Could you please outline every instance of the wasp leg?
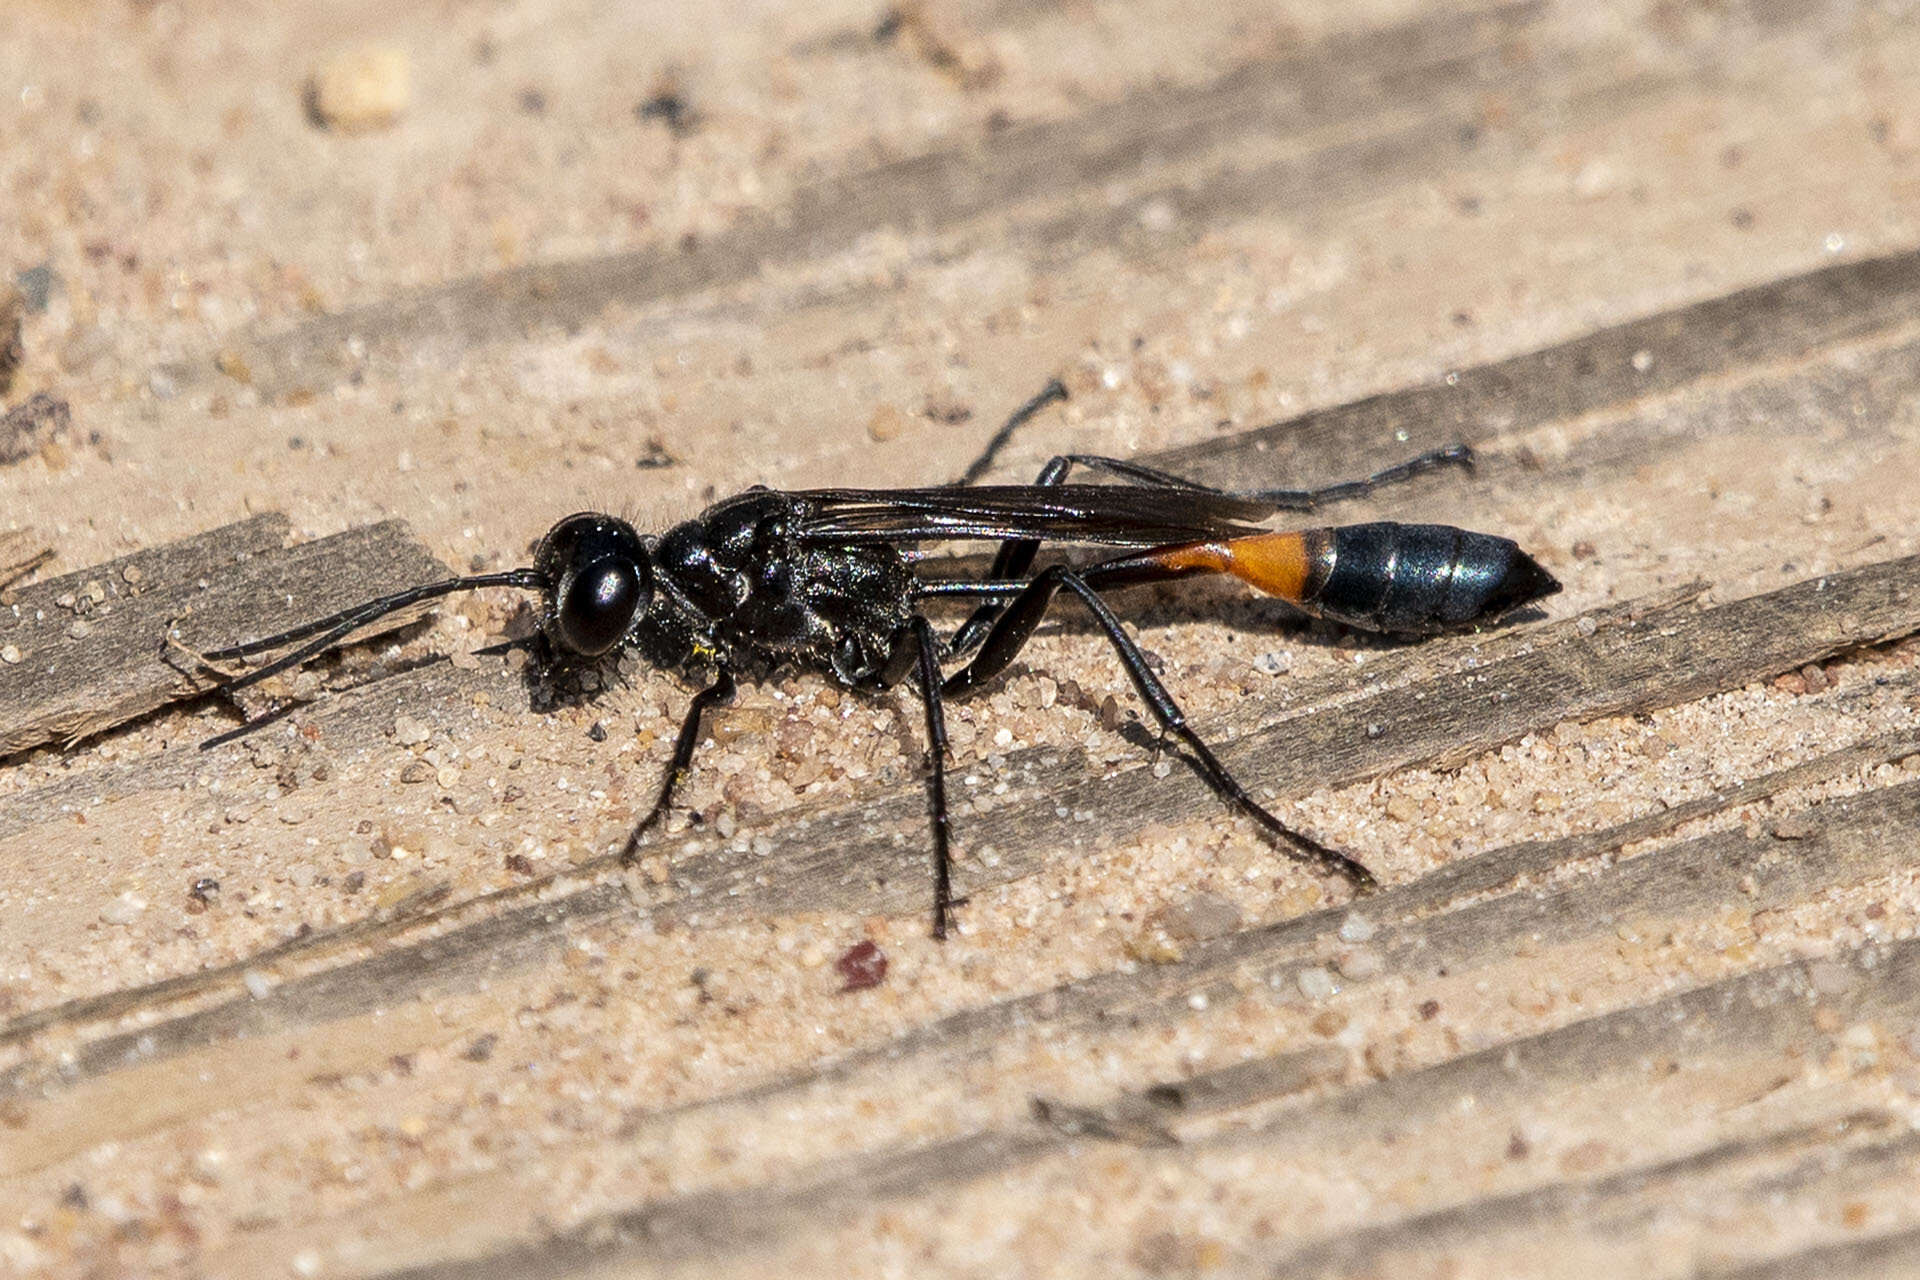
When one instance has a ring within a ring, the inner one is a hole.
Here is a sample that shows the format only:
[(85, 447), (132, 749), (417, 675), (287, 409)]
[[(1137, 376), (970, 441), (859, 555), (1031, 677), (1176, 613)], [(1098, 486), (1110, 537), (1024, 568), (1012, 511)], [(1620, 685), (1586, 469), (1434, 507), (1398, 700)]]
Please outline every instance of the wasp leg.
[[(980, 604), (955, 632), (948, 646), (949, 655), (959, 657), (969, 653), (983, 642), (999, 617), (1009, 606), (1007, 601), (998, 600)], [(988, 580), (1023, 579), (1029, 572), (1040, 545), (1038, 539), (1012, 539), (1001, 543), (987, 575)], [(1052, 487), (1062, 483), (1076, 460), (1070, 456), (1055, 456), (1043, 469), (1036, 481), (1037, 486)]]
[(931, 623), (923, 616), (915, 614), (913, 625), (917, 647), (918, 683), (925, 714), (927, 745), (927, 782), (933, 844), (934, 898), (932, 937), (944, 941), (951, 926), (953, 909), (966, 901), (952, 897), (951, 878), (950, 819), (945, 786), (945, 766), (949, 749), (942, 704), (942, 679), (939, 665), (940, 645)]
[(1362, 889), (1374, 888), (1376, 880), (1364, 865), (1292, 829), (1265, 808), (1240, 784), (1189, 724), (1172, 695), (1150, 669), (1138, 646), (1100, 595), (1081, 575), (1066, 566), (1054, 565), (1039, 573), (1009, 605), (984, 639), (974, 660), (946, 680), (941, 691), (948, 697), (961, 697), (1003, 670), (1027, 642), (1062, 586), (1080, 597), (1104, 631), (1138, 693), (1154, 715), (1162, 730), (1182, 742), (1213, 790), (1308, 859), (1337, 872)]
[(247, 720), (237, 727), (204, 740), (197, 745), (200, 751), (209, 751), (250, 736), (280, 721), (312, 704), (312, 700), (295, 698)]
[(1126, 478), (1144, 486), (1235, 497), (1271, 505), (1277, 511), (1309, 512), (1325, 504), (1366, 496), (1378, 488), (1403, 482), (1448, 465), (1471, 469), (1475, 458), (1469, 446), (1457, 443), (1407, 459), (1363, 478), (1307, 489), (1222, 489), (1202, 484), (1174, 474), (1124, 460), (1091, 455), (1067, 455), (1053, 459), (1037, 484), (1062, 484), (1069, 464)]
[(1052, 378), (1042, 390), (1017, 409), (1013, 413), (953, 485), (961, 487), (973, 484), (990, 469), (997, 454), (1023, 425), (1049, 404), (1068, 399), (1068, 393), (1063, 383), (1057, 378)]
[(635, 859), (645, 833), (664, 816), (675, 792), (686, 780), (698, 742), (703, 720), (707, 712), (714, 707), (731, 703), (736, 693), (736, 684), (732, 672), (722, 666), (711, 685), (694, 696), (678, 734), (671, 759), (660, 790), (651, 809), (634, 827), (621, 853), (621, 865), (630, 865)]

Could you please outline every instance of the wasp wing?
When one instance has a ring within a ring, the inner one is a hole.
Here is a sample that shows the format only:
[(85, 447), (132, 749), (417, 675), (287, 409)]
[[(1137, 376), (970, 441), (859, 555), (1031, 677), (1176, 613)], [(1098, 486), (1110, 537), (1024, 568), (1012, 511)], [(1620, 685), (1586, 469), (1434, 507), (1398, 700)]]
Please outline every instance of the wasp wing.
[(1277, 510), (1267, 503), (1205, 491), (1140, 486), (1067, 484), (1055, 486), (1022, 485), (901, 489), (827, 489), (794, 492), (806, 511), (796, 531), (802, 541), (823, 544), (965, 540), (1033, 539), (1063, 543), (1144, 546), (1238, 536), (1260, 531), (1254, 526)]

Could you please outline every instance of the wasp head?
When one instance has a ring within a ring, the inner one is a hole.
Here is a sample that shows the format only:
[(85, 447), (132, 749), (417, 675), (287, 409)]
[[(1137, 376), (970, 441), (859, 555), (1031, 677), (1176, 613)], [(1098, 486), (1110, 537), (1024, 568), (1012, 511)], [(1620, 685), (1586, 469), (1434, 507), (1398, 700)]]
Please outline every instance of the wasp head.
[(543, 583), (545, 604), (540, 629), (561, 656), (589, 659), (601, 658), (621, 644), (653, 599), (653, 583), (647, 548), (639, 534), (627, 522), (599, 513), (585, 512), (563, 518), (545, 535), (535, 555), (535, 567)]

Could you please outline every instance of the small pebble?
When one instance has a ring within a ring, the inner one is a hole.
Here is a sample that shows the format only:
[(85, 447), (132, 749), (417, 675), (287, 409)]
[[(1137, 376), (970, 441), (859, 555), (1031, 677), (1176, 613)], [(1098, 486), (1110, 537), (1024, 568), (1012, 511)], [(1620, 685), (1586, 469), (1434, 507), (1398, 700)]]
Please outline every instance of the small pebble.
[(1295, 982), (1302, 995), (1311, 1000), (1323, 1000), (1331, 997), (1338, 989), (1334, 978), (1325, 968), (1311, 967), (1299, 971), (1295, 976)]
[(710, 719), (709, 730), (715, 742), (724, 746), (737, 742), (756, 742), (774, 731), (774, 722), (771, 712), (761, 707), (735, 707), (716, 714)]
[(121, 894), (100, 911), (101, 919), (110, 924), (125, 926), (134, 923), (150, 904), (139, 895), (130, 891)]
[(1376, 934), (1375, 926), (1365, 917), (1358, 913), (1349, 913), (1341, 924), (1338, 934), (1342, 941), (1353, 943), (1361, 943), (1369, 940)]
[(1848, 1027), (1840, 1036), (1841, 1045), (1851, 1049), (1860, 1050), (1874, 1049), (1878, 1044), (1878, 1035), (1873, 1026), (1867, 1023), (1857, 1023)]
[(1266, 675), (1275, 676), (1287, 673), (1291, 668), (1291, 655), (1284, 651), (1269, 651), (1256, 656), (1253, 661), (1253, 665), (1256, 670)]
[(225, 1172), (227, 1161), (227, 1154), (219, 1148), (206, 1148), (196, 1153), (192, 1160), (190, 1174), (194, 1181), (206, 1186), (218, 1186)]
[(1191, 895), (1181, 902), (1157, 909), (1147, 919), (1148, 924), (1159, 929), (1176, 942), (1202, 941), (1229, 933), (1241, 925), (1242, 915), (1239, 906), (1231, 900), (1211, 893), (1202, 892)]
[(333, 55), (315, 69), (307, 85), (308, 113), (315, 123), (327, 129), (350, 134), (388, 129), (408, 107), (410, 95), (410, 65), (405, 52), (388, 46), (368, 46)]
[(1132, 959), (1145, 964), (1166, 965), (1177, 964), (1184, 960), (1186, 952), (1184, 946), (1169, 936), (1163, 928), (1153, 927), (1128, 939), (1123, 944), (1125, 952)]
[(1860, 982), (1860, 974), (1848, 965), (1828, 960), (1820, 960), (1809, 965), (1807, 970), (1809, 983), (1815, 992), (1823, 996), (1840, 996), (1852, 990)]
[(1377, 976), (1384, 968), (1383, 960), (1377, 952), (1370, 949), (1358, 949), (1342, 955), (1337, 962), (1337, 967), (1341, 975), (1351, 980), (1359, 981)]
[(1336, 1010), (1324, 1010), (1313, 1018), (1310, 1025), (1316, 1034), (1330, 1038), (1345, 1030), (1348, 1025), (1347, 1015)]

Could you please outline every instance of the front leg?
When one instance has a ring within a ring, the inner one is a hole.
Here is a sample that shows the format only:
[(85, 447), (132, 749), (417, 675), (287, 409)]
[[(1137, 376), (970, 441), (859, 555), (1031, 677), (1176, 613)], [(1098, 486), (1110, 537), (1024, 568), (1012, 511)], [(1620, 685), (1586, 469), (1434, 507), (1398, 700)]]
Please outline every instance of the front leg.
[(712, 685), (695, 695), (679, 731), (672, 756), (659, 793), (651, 809), (635, 826), (623, 848), (621, 862), (623, 866), (632, 865), (645, 833), (664, 816), (677, 789), (689, 775), (691, 762), (697, 746), (705, 714), (714, 707), (731, 703), (736, 693), (735, 680), (730, 670), (721, 666)]

